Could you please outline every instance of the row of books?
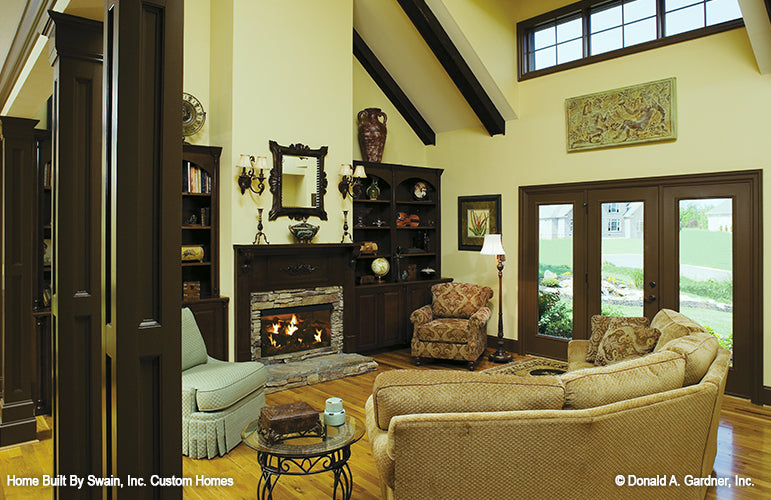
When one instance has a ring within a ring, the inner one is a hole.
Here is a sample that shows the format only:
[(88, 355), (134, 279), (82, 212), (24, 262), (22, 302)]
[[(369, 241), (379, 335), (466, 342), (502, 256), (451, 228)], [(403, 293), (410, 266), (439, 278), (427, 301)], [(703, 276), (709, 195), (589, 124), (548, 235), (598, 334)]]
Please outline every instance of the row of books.
[(188, 161), (184, 161), (183, 170), (183, 180), (182, 191), (188, 193), (211, 193), (211, 177), (207, 172)]
[(42, 177), (42, 183), (45, 188), (51, 188), (52, 184), (52, 162), (47, 162), (44, 166), (41, 173)]

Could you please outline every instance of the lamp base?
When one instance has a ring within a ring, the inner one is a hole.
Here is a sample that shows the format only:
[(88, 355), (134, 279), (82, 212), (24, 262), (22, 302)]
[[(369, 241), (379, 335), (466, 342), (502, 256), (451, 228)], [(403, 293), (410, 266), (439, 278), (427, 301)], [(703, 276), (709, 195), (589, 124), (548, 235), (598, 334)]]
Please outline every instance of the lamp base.
[(500, 363), (504, 363), (511, 362), (513, 358), (511, 354), (505, 351), (502, 346), (499, 346), (497, 351), (490, 354), (488, 358), (490, 362)]

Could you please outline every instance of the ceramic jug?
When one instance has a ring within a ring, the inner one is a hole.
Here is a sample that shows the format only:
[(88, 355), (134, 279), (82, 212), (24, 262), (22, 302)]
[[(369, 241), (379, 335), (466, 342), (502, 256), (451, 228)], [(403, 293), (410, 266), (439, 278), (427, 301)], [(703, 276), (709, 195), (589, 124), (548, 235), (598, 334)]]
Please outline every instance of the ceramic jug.
[(386, 138), (387, 131), (386, 127), (387, 115), (379, 108), (366, 108), (358, 113), (358, 133), (361, 152), (362, 156), (366, 161), (373, 162), (381, 162)]

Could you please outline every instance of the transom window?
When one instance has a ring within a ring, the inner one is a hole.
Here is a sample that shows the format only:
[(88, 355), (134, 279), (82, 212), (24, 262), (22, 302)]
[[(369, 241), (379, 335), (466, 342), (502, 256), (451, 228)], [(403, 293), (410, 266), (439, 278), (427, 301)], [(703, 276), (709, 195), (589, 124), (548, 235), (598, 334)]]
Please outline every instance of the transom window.
[(656, 47), (743, 26), (743, 22), (737, 0), (585, 0), (518, 24), (520, 80)]

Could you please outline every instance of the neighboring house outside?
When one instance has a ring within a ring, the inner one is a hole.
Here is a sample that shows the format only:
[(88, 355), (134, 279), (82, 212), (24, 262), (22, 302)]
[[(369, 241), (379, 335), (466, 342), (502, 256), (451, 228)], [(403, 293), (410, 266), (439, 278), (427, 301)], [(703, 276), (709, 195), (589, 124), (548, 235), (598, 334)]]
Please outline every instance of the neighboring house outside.
[(732, 232), (733, 219), (732, 216), (732, 199), (723, 199), (714, 207), (707, 212), (707, 229), (710, 231), (723, 231)]
[(643, 234), (643, 213), (644, 215), (643, 203), (639, 202), (615, 202), (601, 204), (601, 225), (603, 238), (642, 238)]
[(560, 205), (543, 205), (539, 206), (539, 239), (555, 239), (572, 237), (573, 233), (573, 205), (562, 204)]

